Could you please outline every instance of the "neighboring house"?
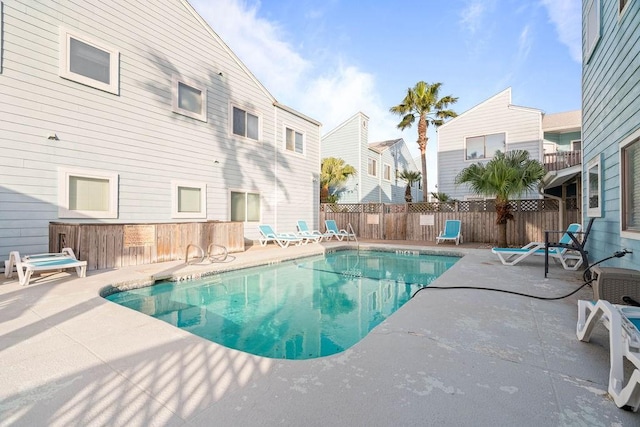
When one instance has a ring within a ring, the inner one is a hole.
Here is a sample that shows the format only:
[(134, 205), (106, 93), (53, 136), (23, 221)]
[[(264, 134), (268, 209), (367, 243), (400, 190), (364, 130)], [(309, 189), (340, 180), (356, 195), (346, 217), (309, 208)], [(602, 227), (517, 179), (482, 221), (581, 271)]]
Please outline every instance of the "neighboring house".
[[(545, 197), (558, 198), (565, 202), (570, 198), (575, 207), (579, 209), (582, 169), (581, 128), (581, 110), (560, 113), (543, 115), (542, 123), (544, 155), (542, 161), (547, 172), (540, 185), (540, 189), (544, 190)], [(561, 209), (567, 208), (567, 203), (561, 203)]]
[(317, 187), (320, 161), (320, 123), (279, 103), (185, 0), (167, 0), (152, 2), (124, 0), (50, 1), (12, 0), (3, 2), (1, 18), (0, 127), (0, 260), (12, 249), (26, 254), (48, 250), (48, 225), (50, 221), (81, 223), (139, 223), (208, 221), (243, 221), (246, 238), (254, 240), (258, 237), (257, 223), (266, 222), (283, 231), (294, 231), (297, 218), (317, 225), (319, 206)]
[[(407, 146), (402, 138), (368, 144), (368, 125), (369, 119), (363, 112), (359, 112), (322, 137), (321, 144), (322, 158), (333, 157), (342, 159), (348, 164), (354, 167), (358, 173), (345, 184), (344, 190), (340, 192), (339, 203), (405, 203), (405, 196), (406, 182), (398, 178), (398, 174), (406, 170), (418, 171)], [(418, 184), (414, 183), (412, 190), (413, 201), (420, 201), (422, 197), (422, 192), (417, 190)]]
[[(457, 200), (473, 200), (479, 198), (465, 185), (455, 185), (455, 177), (465, 168), (473, 163), (490, 161), (496, 151), (527, 150), (531, 158), (544, 163), (548, 171), (554, 171), (580, 163), (580, 111), (552, 114), (546, 114), (538, 109), (513, 105), (511, 101), (511, 87), (501, 92), (447, 122), (438, 128), (438, 190)], [(574, 179), (580, 172), (578, 166), (571, 176), (563, 181), (549, 179), (544, 189), (560, 196), (569, 194), (565, 191), (551, 188), (567, 184), (568, 179)], [(523, 195), (523, 198), (542, 198), (541, 194), (535, 190)]]
[(607, 265), (638, 269), (640, 262), (640, 60), (640, 1), (624, 1), (614, 2), (594, 0), (583, 0), (583, 39), (582, 98), (583, 110), (582, 135), (584, 155), (583, 208), (585, 224), (590, 218), (596, 217), (587, 244), (590, 261), (598, 261), (624, 248), (631, 249), (635, 253), (608, 261)]

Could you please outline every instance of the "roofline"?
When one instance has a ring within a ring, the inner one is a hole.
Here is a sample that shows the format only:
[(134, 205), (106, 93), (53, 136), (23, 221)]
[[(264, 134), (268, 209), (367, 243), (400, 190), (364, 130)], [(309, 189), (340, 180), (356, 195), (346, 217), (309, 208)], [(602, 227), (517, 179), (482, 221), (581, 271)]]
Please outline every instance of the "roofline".
[(517, 110), (521, 110), (526, 112), (530, 112), (543, 115), (544, 111), (543, 110), (532, 107), (528, 107), (515, 105), (514, 104), (510, 104), (509, 103), (508, 108)]
[(274, 107), (279, 108), (292, 114), (309, 122), (318, 126), (322, 126), (322, 123), (303, 114), (292, 108), (280, 103), (274, 100), (273, 105)]
[(459, 115), (439, 126), (438, 129), (445, 127), (449, 124), (453, 122), (467, 114), (477, 109), (484, 104), (492, 100), (497, 97), (502, 95), (507, 91), (509, 96), (509, 101), (508, 105), (511, 106), (511, 87), (509, 87), (504, 90), (477, 104)]
[(184, 6), (196, 19), (211, 36), (217, 41), (218, 41), (223, 48), (240, 67), (258, 86), (273, 103), (278, 102), (275, 98), (247, 67), (212, 28), (187, 0), (180, 0)]
[(363, 116), (368, 120), (370, 119), (367, 115), (360, 111), (357, 112), (344, 121), (335, 127), (326, 134), (321, 137), (321, 139), (329, 136), (334, 133), (338, 130), (343, 127), (358, 115)]
[[(404, 141), (402, 137), (401, 137), (394, 140), (394, 143), (387, 147), (379, 151), (378, 153), (382, 154), (383, 152), (388, 150), (397, 144), (401, 141), (405, 142)], [(371, 146), (372, 145), (377, 144), (375, 143), (371, 143), (366, 147), (370, 150), (374, 150), (375, 151)], [(387, 141), (391, 141), (389, 140), (384, 140)], [(380, 141), (383, 142), (385, 141)]]

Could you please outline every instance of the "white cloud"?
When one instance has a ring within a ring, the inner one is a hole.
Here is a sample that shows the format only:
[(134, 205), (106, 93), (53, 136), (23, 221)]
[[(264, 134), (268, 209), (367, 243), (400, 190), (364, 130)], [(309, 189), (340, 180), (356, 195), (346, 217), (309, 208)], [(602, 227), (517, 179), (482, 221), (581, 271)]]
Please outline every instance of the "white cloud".
[[(371, 118), (369, 136), (371, 142), (400, 137), (400, 132), (396, 129), (397, 121), (388, 111), (389, 106), (383, 106), (376, 90), (376, 83), (373, 75), (348, 64), (336, 54), (318, 59), (305, 58), (286, 39), (286, 35), (277, 23), (272, 22), (258, 16), (259, 3), (251, 7), (241, 0), (191, 0), (192, 5), (248, 67), (273, 96), (281, 102), (321, 122), (325, 134), (360, 110)], [(322, 14), (316, 11), (311, 14), (316, 18)]]
[(354, 66), (338, 64), (338, 66), (321, 76), (311, 80), (309, 86), (304, 89), (304, 97), (299, 100), (301, 110), (314, 117), (322, 117), (324, 134), (329, 131), (359, 111), (370, 117), (369, 142), (378, 141), (398, 137), (400, 132), (395, 130), (397, 124), (385, 107), (383, 107), (376, 90), (376, 83), (373, 75), (362, 71)]
[(285, 36), (277, 23), (271, 22), (257, 16), (259, 5), (249, 6), (244, 2), (236, 0), (191, 0), (191, 3), (198, 12), (211, 26), (215, 31), (276, 98), (287, 96), (289, 91), (298, 86), (302, 77), (311, 67), (311, 62), (304, 58), (285, 40)]
[(519, 39), (519, 46), (518, 53), (517, 57), (519, 62), (524, 62), (528, 56), (531, 50), (532, 44), (530, 29), (530, 25), (526, 25), (520, 34)]
[(582, 50), (581, 43), (582, 29), (581, 30), (582, 19), (581, 0), (541, 0), (542, 4), (546, 9), (551, 21), (555, 26), (560, 41), (568, 47), (572, 59), (579, 63), (582, 63)]
[(463, 27), (465, 29), (473, 35), (482, 27), (482, 21), (484, 13), (486, 9), (486, 4), (482, 1), (476, 1), (470, 3), (462, 10), (461, 14), (460, 23)]

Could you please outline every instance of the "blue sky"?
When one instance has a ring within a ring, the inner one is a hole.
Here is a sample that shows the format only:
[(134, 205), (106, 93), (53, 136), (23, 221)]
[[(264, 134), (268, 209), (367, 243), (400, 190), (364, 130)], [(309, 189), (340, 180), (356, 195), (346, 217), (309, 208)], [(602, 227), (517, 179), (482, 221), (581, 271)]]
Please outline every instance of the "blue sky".
[[(548, 113), (580, 109), (581, 49), (581, 0), (404, 0), (365, 0), (189, 0), (194, 7), (265, 86), (278, 101), (322, 122), (323, 135), (359, 111), (369, 115), (370, 142), (403, 137), (413, 155), (418, 155), (416, 126), (403, 132), (396, 128), (400, 118), (389, 113), (389, 108), (401, 102), (408, 88), (421, 80), (442, 83), (441, 95), (453, 95), (460, 99), (452, 108), (460, 114), (508, 87), (512, 87), (512, 100), (514, 104), (540, 109)], [(430, 191), (436, 183), (436, 133), (430, 129), (427, 153)]]

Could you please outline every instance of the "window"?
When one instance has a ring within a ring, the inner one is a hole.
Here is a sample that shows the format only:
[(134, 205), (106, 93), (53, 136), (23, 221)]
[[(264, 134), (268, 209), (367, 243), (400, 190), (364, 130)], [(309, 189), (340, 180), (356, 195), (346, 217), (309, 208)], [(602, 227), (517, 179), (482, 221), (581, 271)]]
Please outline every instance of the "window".
[(183, 115), (206, 122), (207, 120), (207, 93), (206, 88), (200, 86), (195, 82), (174, 76), (172, 79), (172, 107), (174, 112)]
[(571, 150), (574, 151), (581, 151), (581, 140), (572, 140), (571, 143)]
[(587, 195), (588, 199), (587, 216), (592, 217), (602, 217), (601, 210), (602, 203), (601, 194), (601, 162), (599, 154), (587, 164)]
[(640, 239), (640, 131), (638, 131), (626, 142), (622, 142), (620, 151), (621, 169), (621, 236), (629, 238)]
[(81, 37), (61, 28), (60, 33), (60, 56), (59, 73), (61, 77), (86, 85), (115, 94), (119, 94), (119, 52), (114, 49), (93, 41), (86, 37)]
[(259, 120), (258, 116), (247, 112), (237, 107), (233, 107), (232, 112), (232, 119), (233, 121), (232, 126), (233, 134), (241, 136), (258, 141), (259, 139)]
[(172, 181), (172, 218), (206, 218), (206, 184), (195, 182), (182, 182)]
[(287, 127), (285, 130), (285, 134), (286, 142), (285, 146), (286, 150), (302, 154), (304, 153), (304, 139), (303, 134), (292, 129)]
[(91, 170), (78, 170), (61, 168), (58, 172), (59, 218), (118, 218), (118, 175), (110, 172)]
[(626, 9), (626, 7), (629, 2), (628, 0), (619, 0), (619, 14), (622, 15)]
[(384, 164), (383, 167), (383, 179), (387, 181), (391, 181), (391, 166), (388, 164)]
[(377, 163), (375, 159), (369, 158), (368, 161), (368, 174), (371, 176), (377, 176)]
[(600, 0), (588, 0), (586, 8), (585, 33), (585, 62), (588, 62), (600, 37)]
[(230, 203), (230, 221), (253, 222), (260, 222), (260, 194), (256, 193), (232, 191), (230, 195), (231, 200)]
[(471, 160), (484, 159), (493, 157), (498, 150), (504, 152), (506, 147), (506, 133), (498, 133), (489, 135), (479, 136), (466, 138), (466, 160)]

